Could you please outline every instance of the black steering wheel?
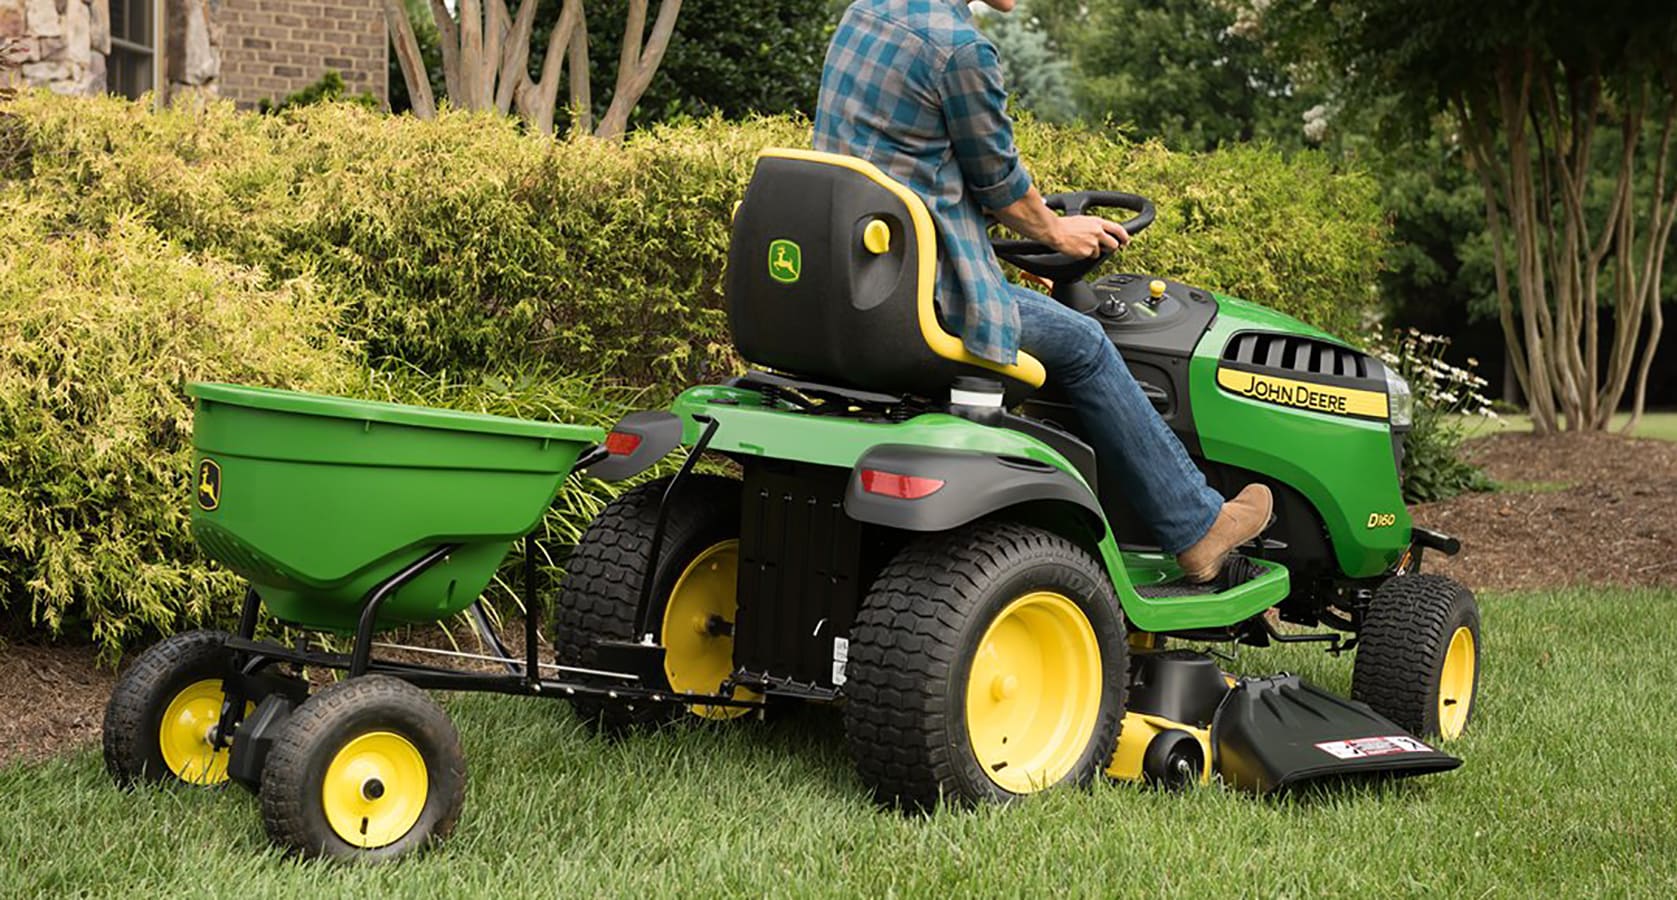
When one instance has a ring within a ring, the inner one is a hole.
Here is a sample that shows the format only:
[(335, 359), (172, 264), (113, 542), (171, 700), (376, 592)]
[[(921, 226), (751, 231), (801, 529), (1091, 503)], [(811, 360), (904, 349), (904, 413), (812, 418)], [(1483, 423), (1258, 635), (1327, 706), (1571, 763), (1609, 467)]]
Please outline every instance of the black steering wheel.
[[(1113, 251), (1104, 251), (1096, 257), (1077, 257), (1059, 252), (1048, 245), (1037, 241), (1010, 239), (992, 239), (991, 243), (999, 258), (1025, 271), (1053, 281), (1058, 285), (1076, 283), (1107, 259)], [(1067, 216), (1080, 216), (1097, 209), (1122, 209), (1138, 214), (1121, 225), (1133, 237), (1152, 224), (1155, 218), (1155, 207), (1151, 200), (1136, 194), (1112, 191), (1083, 191), (1050, 195), (1043, 199), (1048, 207)]]

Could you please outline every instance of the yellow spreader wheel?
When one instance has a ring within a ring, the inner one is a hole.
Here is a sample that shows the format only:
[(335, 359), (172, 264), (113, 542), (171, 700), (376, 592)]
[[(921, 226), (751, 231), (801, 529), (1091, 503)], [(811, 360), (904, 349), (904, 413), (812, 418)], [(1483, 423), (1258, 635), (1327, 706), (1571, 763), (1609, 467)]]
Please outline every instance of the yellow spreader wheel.
[(1447, 650), (1440, 676), (1438, 703), (1438, 721), (1440, 736), (1447, 740), (1455, 739), (1463, 733), (1471, 709), (1476, 682), (1477, 656), (1473, 632), (1463, 625), (1454, 631)]
[(379, 731), (358, 735), (342, 747), (329, 764), (321, 787), (322, 805), (328, 823), (340, 839), (353, 846), (366, 849), (388, 846), (407, 834), (419, 820), (427, 799), (429, 778), (424, 757), (409, 739), (393, 732)]
[(229, 751), (226, 747), (217, 747), (213, 739), (225, 699), (220, 679), (205, 679), (190, 684), (177, 694), (165, 709), (159, 725), (159, 747), (167, 769), (184, 783), (202, 786), (218, 785), (226, 781)]
[[(737, 612), (738, 539), (717, 542), (697, 555), (678, 577), (664, 608), (661, 633), (665, 650), (665, 672), (672, 690), (691, 693), (715, 693), (734, 670), (733, 628)], [(719, 720), (736, 718), (750, 711), (743, 707), (692, 705), (690, 711), (700, 717)], [(737, 699), (758, 699), (760, 695), (736, 687), (733, 696)]]
[(971, 745), (983, 770), (997, 785), (1014, 794), (1029, 794), (1061, 781), (1085, 752), (1099, 713), (1102, 678), (1100, 652), (1093, 628), (1079, 607), (1062, 594), (1044, 591), (1026, 594), (1005, 607), (994, 619), (980, 641), (966, 689), (966, 718)]
[[(215, 739), (224, 703), (223, 680), (229, 669), (230, 657), (225, 645), (232, 636), (224, 632), (201, 630), (173, 635), (148, 649), (119, 677), (107, 704), (102, 731), (103, 754), (107, 769), (119, 785), (130, 786), (145, 783), (171, 783), (207, 787), (220, 785), (228, 781), (229, 748)], [(254, 707), (247, 703), (243, 712), (248, 716)]]
[(394, 677), (374, 674), (347, 679), (320, 691), (295, 710), (275, 735), (261, 775), (260, 798), (265, 827), (271, 840), (291, 854), (381, 861), (408, 853), (448, 836), (457, 821), (464, 803), (465, 763), (458, 733), (443, 710), (421, 690)]

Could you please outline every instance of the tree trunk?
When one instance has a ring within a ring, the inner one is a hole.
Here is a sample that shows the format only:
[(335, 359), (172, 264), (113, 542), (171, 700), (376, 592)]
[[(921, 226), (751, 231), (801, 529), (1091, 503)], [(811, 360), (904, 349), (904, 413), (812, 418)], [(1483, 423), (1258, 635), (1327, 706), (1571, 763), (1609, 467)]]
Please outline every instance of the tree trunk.
[(422, 119), (436, 118), (437, 113), (437, 103), (431, 96), (431, 77), (425, 70), (425, 61), (419, 51), (419, 38), (414, 35), (412, 22), (408, 21), (408, 11), (402, 8), (402, 0), (384, 0), (384, 26), (390, 33), (390, 45), (396, 49), (396, 61), (402, 65), (402, 80), (408, 86), (408, 99), (413, 103), (413, 114)]

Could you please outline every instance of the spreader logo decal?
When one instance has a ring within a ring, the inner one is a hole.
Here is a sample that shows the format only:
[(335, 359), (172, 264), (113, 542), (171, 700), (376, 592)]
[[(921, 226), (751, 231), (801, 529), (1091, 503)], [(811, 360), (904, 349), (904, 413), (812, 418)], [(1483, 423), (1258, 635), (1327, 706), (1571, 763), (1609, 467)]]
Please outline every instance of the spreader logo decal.
[(779, 239), (772, 242), (769, 248), (769, 274), (777, 281), (788, 284), (796, 283), (801, 275), (801, 246), (795, 242), (785, 239)]
[(205, 511), (213, 511), (218, 508), (221, 495), (221, 470), (218, 463), (211, 459), (206, 458), (201, 461), (198, 472), (198, 480), (196, 492), (198, 506)]
[(1218, 370), (1217, 378), (1219, 385), (1230, 392), (1264, 402), (1335, 415), (1385, 420), (1388, 415), (1387, 395), (1381, 392), (1348, 388), (1332, 385), (1306, 382), (1223, 367)]
[(1317, 748), (1340, 760), (1365, 758), (1401, 754), (1434, 752), (1432, 747), (1410, 736), (1395, 735), (1319, 743), (1315, 744)]

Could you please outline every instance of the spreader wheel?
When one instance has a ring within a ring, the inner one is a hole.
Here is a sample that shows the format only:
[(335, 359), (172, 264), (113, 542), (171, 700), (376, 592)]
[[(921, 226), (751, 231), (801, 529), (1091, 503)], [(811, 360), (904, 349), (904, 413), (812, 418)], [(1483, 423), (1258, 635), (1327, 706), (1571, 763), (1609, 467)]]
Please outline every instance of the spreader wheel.
[(1013, 523), (987, 522), (913, 542), (881, 573), (862, 605), (851, 633), (845, 687), (846, 740), (863, 779), (882, 803), (925, 809), (947, 799), (962, 804), (1015, 798), (1061, 784), (1086, 784), (1102, 769), (1117, 741), (1123, 715), (1127, 646), (1121, 612), (1104, 570), (1082, 549), (1058, 535)]
[(458, 734), (445, 713), (422, 691), (394, 677), (370, 675), (334, 684), (302, 704), (276, 735), (263, 771), (260, 798), (266, 830), (274, 844), (305, 857), (389, 859), (448, 836), (459, 816), (464, 801), (465, 767)]
[[(664, 673), (668, 688), (685, 693), (716, 693), (734, 670), (733, 658), (741, 484), (731, 479), (697, 474), (684, 480), (672, 497), (654, 583), (650, 623), (665, 650)], [(557, 602), (554, 639), (559, 665), (601, 669), (596, 640), (634, 640), (636, 609), (647, 570), (658, 511), (669, 481), (662, 479), (635, 488), (610, 504), (591, 524), (567, 562), (567, 574)], [(645, 702), (622, 703), (580, 698), (572, 702), (581, 719), (609, 733), (665, 723), (681, 714), (680, 706)], [(745, 715), (749, 708), (696, 704), (687, 711), (703, 719), (730, 719)], [(756, 699), (756, 694), (736, 687), (733, 697)]]
[(1414, 574), (1390, 578), (1376, 591), (1364, 615), (1353, 672), (1352, 698), (1366, 703), (1397, 724), (1419, 735), (1451, 740), (1461, 736), (1474, 712), (1480, 669), (1480, 616), (1472, 591), (1447, 577), (1431, 574)]
[(229, 748), (214, 739), (225, 701), (221, 683), (228, 670), (229, 655), (225, 645), (230, 636), (220, 631), (191, 631), (168, 638), (144, 652), (118, 682), (107, 705), (103, 728), (103, 753), (107, 769), (119, 785), (128, 786), (141, 782), (192, 784), (196, 786), (213, 786), (226, 782)]

